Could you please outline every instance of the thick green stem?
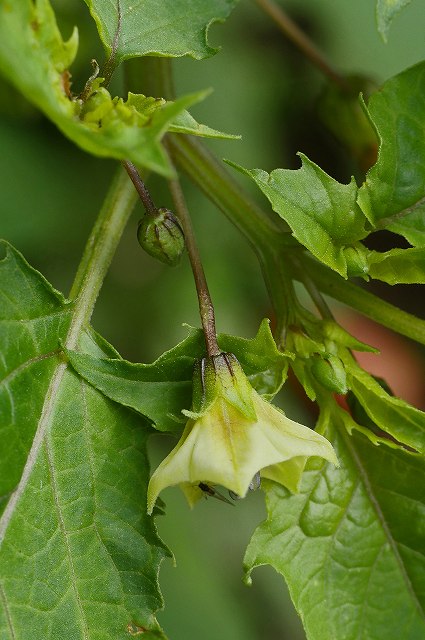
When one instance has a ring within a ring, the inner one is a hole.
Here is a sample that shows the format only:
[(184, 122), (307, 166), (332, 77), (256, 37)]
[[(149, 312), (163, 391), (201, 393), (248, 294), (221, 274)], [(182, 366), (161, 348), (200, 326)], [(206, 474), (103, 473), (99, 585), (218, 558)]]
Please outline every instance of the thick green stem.
[(137, 194), (125, 171), (121, 168), (113, 181), (97, 220), (90, 235), (70, 293), (70, 298), (75, 301), (75, 310), (65, 346), (70, 349), (75, 348), (81, 330), (89, 323), (97, 297), (123, 231), (137, 199)]
[(302, 266), (293, 268), (293, 277), (302, 282), (300, 269), (307, 270), (309, 275), (321, 292), (349, 306), (375, 321), (415, 341), (425, 345), (425, 321), (412, 315), (385, 301), (357, 285), (345, 280), (340, 276), (306, 255), (305, 254)]

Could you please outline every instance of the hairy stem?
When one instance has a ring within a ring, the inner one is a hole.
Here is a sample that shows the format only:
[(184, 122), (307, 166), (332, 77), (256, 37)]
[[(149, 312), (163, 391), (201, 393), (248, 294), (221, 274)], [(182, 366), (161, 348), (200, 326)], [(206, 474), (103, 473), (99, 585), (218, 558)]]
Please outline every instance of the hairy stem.
[(122, 28), (122, 19), (121, 0), (116, 0), (117, 21), (117, 25), (111, 49), (110, 54), (102, 70), (102, 75), (104, 78), (103, 86), (107, 87), (115, 70), (117, 66), (117, 61), (116, 56), (120, 37)]
[(317, 47), (289, 16), (285, 13), (281, 7), (271, 0), (255, 0), (262, 10), (272, 18), (275, 23), (285, 35), (311, 62), (315, 66), (333, 82), (339, 85), (343, 89), (347, 88), (344, 78), (336, 71)]

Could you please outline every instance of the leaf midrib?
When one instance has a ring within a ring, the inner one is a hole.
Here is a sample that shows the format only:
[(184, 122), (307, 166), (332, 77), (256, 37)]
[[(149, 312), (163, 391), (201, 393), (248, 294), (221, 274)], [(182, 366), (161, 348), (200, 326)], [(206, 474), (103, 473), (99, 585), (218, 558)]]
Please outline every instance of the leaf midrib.
[(351, 441), (351, 437), (341, 429), (339, 432), (358, 470), (360, 478), (362, 482), (371, 505), (375, 512), (390, 546), (400, 571), (401, 575), (420, 615), (425, 621), (425, 612), (415, 592), (411, 581), (399, 552), (396, 541), (394, 539), (386, 519), (373, 490), (368, 474), (354, 446)]

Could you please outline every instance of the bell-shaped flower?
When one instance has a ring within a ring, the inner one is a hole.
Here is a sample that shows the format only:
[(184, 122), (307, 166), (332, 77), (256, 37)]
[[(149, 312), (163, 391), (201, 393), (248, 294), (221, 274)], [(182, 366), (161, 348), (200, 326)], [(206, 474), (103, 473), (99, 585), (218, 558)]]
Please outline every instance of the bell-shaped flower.
[(263, 399), (251, 386), (235, 356), (223, 353), (203, 360), (196, 366), (194, 378), (193, 410), (184, 412), (189, 419), (179, 442), (153, 473), (148, 488), (148, 513), (152, 512), (159, 493), (168, 486), (180, 485), (191, 506), (204, 494), (214, 495), (214, 485), (221, 485), (237, 496), (244, 497), (259, 472), (262, 476), (282, 484), (294, 492), (297, 488), (308, 456), (319, 456), (337, 465), (337, 459), (332, 446), (324, 437), (309, 428), (291, 420), (281, 411)]

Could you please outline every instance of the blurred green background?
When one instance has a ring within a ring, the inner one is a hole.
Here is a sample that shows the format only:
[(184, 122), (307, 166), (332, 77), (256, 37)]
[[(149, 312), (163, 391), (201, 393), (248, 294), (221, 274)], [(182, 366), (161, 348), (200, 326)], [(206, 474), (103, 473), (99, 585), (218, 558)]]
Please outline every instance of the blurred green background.
[[(319, 121), (314, 105), (323, 85), (323, 77), (294, 49), (252, 0), (242, 0), (226, 24), (214, 26), (209, 34), (213, 44), (223, 47), (217, 55), (205, 61), (175, 60), (174, 65), (178, 95), (213, 86), (214, 94), (191, 111), (200, 121), (225, 131), (242, 134), (242, 141), (214, 141), (207, 144), (220, 155), (251, 168), (299, 167), (295, 152), (301, 150), (339, 180), (348, 180), (354, 169), (350, 158)], [(164, 563), (160, 579), (167, 607), (158, 617), (172, 640), (297, 640), (305, 637), (281, 578), (268, 567), (255, 570), (250, 590), (241, 583), (241, 560), (252, 531), (265, 514), (261, 491), (232, 507), (209, 498), (191, 513), (177, 489), (164, 492), (168, 515), (157, 520), (162, 537), (175, 553), (177, 567)], [(87, 237), (116, 167), (116, 163), (88, 156), (62, 137), (57, 130), (9, 87), (0, 82), (0, 176), (2, 196), (0, 203), (0, 236), (8, 240), (61, 291), (68, 292)], [(137, 208), (125, 232), (96, 307), (93, 324), (128, 360), (148, 362), (185, 337), (184, 322), (198, 327), (197, 302), (187, 258), (178, 268), (166, 268), (143, 253), (136, 241), (137, 222), (142, 212)], [(373, 0), (312, 0), (281, 3), (342, 72), (361, 72), (380, 82), (425, 57), (425, 5), (416, 0), (399, 14), (391, 28), (388, 45), (383, 43), (376, 31)], [(216, 309), (218, 330), (252, 338), (262, 318), (272, 314), (256, 258), (237, 230), (184, 179), (185, 190)], [(73, 70), (73, 89), (78, 94), (91, 72), (90, 59), (104, 60), (95, 28), (83, 0), (55, 0), (54, 5), (64, 37), (76, 23), (80, 31), (80, 51)], [(280, 400), (291, 418), (309, 420), (308, 414), (287, 390)], [(150, 184), (157, 205), (169, 204), (166, 182), (154, 178)], [(173, 443), (163, 436), (153, 443), (152, 458), (155, 465)], [(407, 298), (400, 288), (390, 293), (415, 312), (415, 301)], [(117, 93), (122, 92), (119, 76), (112, 85)], [(257, 196), (247, 180), (243, 186)]]

